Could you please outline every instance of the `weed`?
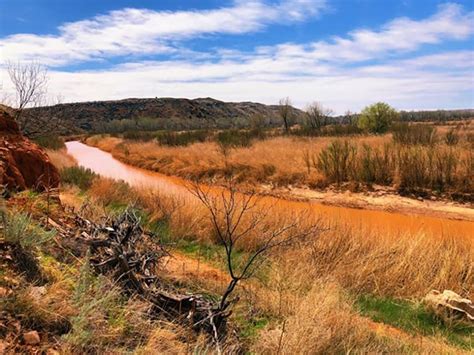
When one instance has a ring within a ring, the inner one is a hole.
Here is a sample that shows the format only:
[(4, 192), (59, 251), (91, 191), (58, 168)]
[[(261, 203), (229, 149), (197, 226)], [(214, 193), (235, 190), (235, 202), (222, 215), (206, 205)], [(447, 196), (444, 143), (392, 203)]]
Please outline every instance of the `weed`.
[(71, 184), (77, 186), (82, 190), (86, 190), (90, 188), (93, 182), (97, 175), (89, 169), (83, 167), (77, 166), (71, 166), (61, 170), (61, 181), (66, 184)]
[(435, 315), (426, 309), (422, 304), (414, 303), (409, 301), (389, 298), (378, 297), (367, 295), (362, 295), (357, 298), (357, 306), (362, 314), (371, 318), (375, 321), (388, 324), (412, 333), (416, 333), (429, 336), (438, 335), (444, 338), (455, 345), (469, 349), (474, 339), (473, 335), (474, 327), (460, 326), (449, 326), (440, 321)]
[(393, 142), (404, 145), (432, 145), (436, 143), (437, 137), (436, 128), (430, 125), (422, 124), (417, 124), (411, 125), (407, 123), (399, 123), (394, 125), (392, 129), (393, 137)]
[(65, 148), (64, 140), (58, 136), (56, 135), (43, 135), (45, 136), (34, 137), (34, 142), (41, 146), (41, 147), (52, 150), (57, 150)]
[(325, 176), (329, 182), (342, 183), (340, 182), (348, 181), (353, 173), (356, 153), (357, 151), (355, 146), (346, 141), (342, 142), (338, 140), (332, 142), (329, 146), (322, 150), (319, 155), (316, 168), (318, 168)]

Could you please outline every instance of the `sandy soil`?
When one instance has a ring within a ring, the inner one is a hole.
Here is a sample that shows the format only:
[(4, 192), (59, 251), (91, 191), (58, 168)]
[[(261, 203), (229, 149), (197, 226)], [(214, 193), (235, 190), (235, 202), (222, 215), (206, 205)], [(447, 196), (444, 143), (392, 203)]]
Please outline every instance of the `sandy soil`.
[(316, 202), (327, 205), (346, 207), (371, 210), (380, 210), (390, 212), (396, 212), (404, 214), (419, 214), (433, 217), (459, 220), (474, 221), (474, 206), (467, 204), (463, 204), (451, 201), (416, 199), (395, 194), (383, 188), (375, 188), (373, 192), (356, 193), (349, 191), (319, 191), (306, 188), (289, 187), (285, 188), (271, 190), (267, 188), (263, 188), (263, 192), (282, 198)]

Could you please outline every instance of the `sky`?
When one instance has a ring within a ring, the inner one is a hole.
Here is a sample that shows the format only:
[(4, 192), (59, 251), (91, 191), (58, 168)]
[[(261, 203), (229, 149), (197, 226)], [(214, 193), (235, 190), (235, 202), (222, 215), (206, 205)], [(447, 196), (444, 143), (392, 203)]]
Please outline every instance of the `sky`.
[(289, 97), (295, 106), (303, 108), (315, 100), (339, 114), (349, 110), (355, 112), (374, 102), (384, 101), (400, 110), (474, 108), (474, 1), (402, 0), (161, 0), (0, 0), (0, 96), (14, 101), (13, 89), (6, 70), (7, 63), (39, 63), (48, 69), (48, 93), (50, 102), (60, 95), (63, 102), (108, 100), (135, 97), (210, 97), (226, 101), (252, 101), (275, 105), (283, 97)]

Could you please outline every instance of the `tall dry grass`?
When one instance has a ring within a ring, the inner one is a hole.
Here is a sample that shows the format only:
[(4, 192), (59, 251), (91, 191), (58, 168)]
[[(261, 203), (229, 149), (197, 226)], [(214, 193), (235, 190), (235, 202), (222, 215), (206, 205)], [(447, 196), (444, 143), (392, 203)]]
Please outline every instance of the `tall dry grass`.
[(50, 159), (53, 165), (59, 170), (77, 165), (77, 161), (71, 156), (67, 153), (66, 149), (61, 149), (57, 150), (47, 149), (46, 152)]
[(418, 353), (422, 354), (439, 353), (448, 353), (455, 354), (464, 352), (446, 344), (438, 337), (422, 338), (416, 338), (392, 328), (384, 328), (378, 329), (375, 323), (365, 318), (360, 317), (354, 310), (351, 300), (339, 285), (326, 281), (316, 280), (306, 293), (298, 298), (292, 306), (291, 310), (279, 323), (268, 326), (261, 332), (257, 341), (253, 344), (252, 351), (256, 353), (267, 354), (302, 354), (369, 353)]
[[(383, 296), (406, 297), (422, 297), (432, 289), (449, 289), (470, 297), (474, 294), (474, 247), (472, 238), (468, 236), (459, 236), (441, 232), (435, 235), (421, 231), (411, 234), (381, 232), (347, 226), (341, 222), (320, 220), (321, 227), (329, 228), (321, 233), (309, 244), (303, 244), (293, 249), (282, 252), (285, 260), (291, 260), (292, 264), (307, 268), (305, 273), (313, 278), (331, 277), (346, 289), (356, 292), (371, 293)], [(172, 239), (194, 239), (207, 244), (215, 243), (212, 225), (209, 218), (208, 211), (195, 201), (181, 199), (155, 191), (143, 189), (134, 189), (108, 179), (97, 179), (91, 187), (90, 194), (100, 202), (107, 204), (114, 200), (137, 204), (146, 210), (154, 219), (166, 222)], [(265, 225), (277, 228), (294, 220), (295, 216), (282, 209), (275, 208), (267, 199), (265, 203), (257, 205), (259, 209), (265, 209)], [(251, 251), (262, 241), (257, 229), (249, 237), (239, 241), (239, 249)], [(301, 222), (301, 228), (306, 228), (304, 224), (313, 225), (320, 217), (308, 214), (306, 219)], [(245, 229), (253, 218), (243, 218), (241, 228)], [(279, 258), (279, 264), (284, 259)]]
[[(394, 137), (405, 144), (392, 143), (390, 134), (382, 136), (356, 136), (349, 139), (324, 137), (314, 138), (277, 137), (259, 141), (248, 147), (237, 147), (223, 150), (218, 144), (211, 142), (198, 143), (183, 147), (162, 146), (155, 142), (142, 143), (115, 138), (98, 136), (89, 139), (88, 143), (110, 152), (119, 160), (132, 165), (170, 175), (208, 182), (223, 182), (226, 176), (232, 175), (241, 184), (255, 185), (268, 184), (279, 186), (298, 185), (323, 188), (331, 184), (351, 183), (354, 189), (375, 184), (397, 188), (402, 193), (441, 193), (454, 199), (472, 200), (474, 192), (474, 160), (472, 150), (468, 142), (463, 139), (462, 144), (450, 145), (441, 140), (436, 144), (422, 145), (408, 144), (418, 141), (418, 131), (409, 130), (410, 135), (404, 131), (396, 131)], [(424, 129), (432, 126), (418, 125)]]
[[(369, 319), (361, 317), (354, 309), (354, 296), (361, 294), (370, 294), (419, 300), (432, 289), (450, 289), (472, 299), (474, 292), (474, 248), (472, 238), (441, 235), (436, 236), (425, 234), (407, 235), (383, 234), (350, 228), (334, 222), (331, 227), (309, 243), (298, 245), (289, 250), (277, 250), (270, 256), (268, 268), (260, 280), (246, 282), (238, 293), (248, 309), (249, 317), (259, 312), (272, 318), (269, 324), (249, 346), (252, 352), (269, 354), (274, 353), (335, 353), (348, 352), (365, 353), (370, 352), (407, 353), (459, 353), (457, 349), (445, 344), (440, 338), (412, 338), (408, 334), (378, 331)], [(196, 239), (205, 244), (214, 244), (211, 225), (206, 210), (192, 203), (155, 191), (131, 188), (111, 180), (97, 178), (89, 191), (99, 204), (108, 204), (118, 201), (136, 204), (147, 211), (154, 219), (166, 221), (173, 241), (183, 238)], [(145, 352), (156, 351), (176, 352), (202, 350), (206, 345), (198, 339), (185, 341), (173, 335), (174, 329), (167, 327), (159, 327), (147, 335), (145, 342), (136, 350)], [(268, 213), (269, 221), (279, 226), (283, 217), (278, 213)], [(241, 245), (241, 250), (250, 250), (255, 247), (255, 242)]]
[[(143, 143), (123, 140), (119, 138), (103, 136), (95, 136), (88, 139), (87, 143), (112, 153), (115, 158), (129, 164), (168, 175), (174, 175), (187, 178), (211, 181), (222, 178), (231, 173), (240, 181), (250, 184), (261, 183), (270, 183), (278, 185), (298, 184), (316, 184), (323, 178), (320, 172), (311, 167), (309, 173), (305, 161), (305, 153), (310, 156), (315, 156), (335, 138), (327, 137), (311, 138), (289, 137), (279, 137), (258, 141), (247, 147), (238, 147), (230, 149), (226, 152), (226, 162), (218, 144), (212, 142), (198, 143), (183, 147), (176, 147), (162, 146), (154, 142)], [(382, 145), (390, 140), (390, 136), (359, 136), (351, 138), (353, 142), (375, 146)]]

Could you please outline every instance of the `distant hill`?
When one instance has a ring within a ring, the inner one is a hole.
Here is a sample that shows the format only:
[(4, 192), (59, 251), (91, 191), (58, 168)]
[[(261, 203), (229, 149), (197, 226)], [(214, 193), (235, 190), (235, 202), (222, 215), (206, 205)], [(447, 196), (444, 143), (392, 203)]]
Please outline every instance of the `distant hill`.
[[(209, 98), (188, 99), (180, 98), (163, 98), (137, 99), (133, 98), (113, 101), (101, 101), (60, 104), (52, 106), (28, 109), (27, 114), (58, 118), (62, 121), (63, 131), (70, 133), (85, 131), (100, 131), (112, 121), (147, 119), (155, 121), (153, 125), (160, 129), (189, 129), (243, 127), (248, 126), (250, 119), (258, 115), (263, 118), (266, 126), (282, 125), (278, 116), (278, 105), (267, 105), (251, 102), (225, 102)], [(298, 117), (304, 113), (300, 110), (293, 108), (294, 115)]]

